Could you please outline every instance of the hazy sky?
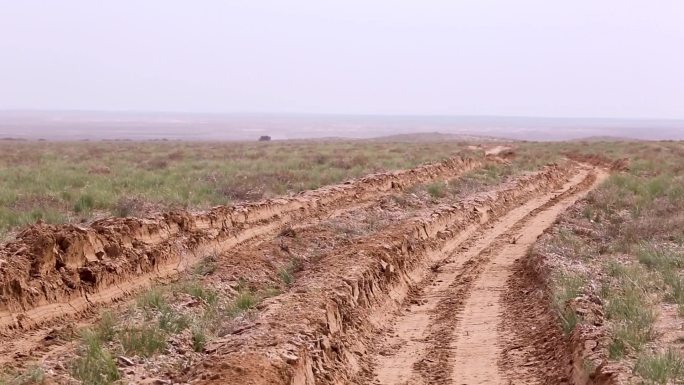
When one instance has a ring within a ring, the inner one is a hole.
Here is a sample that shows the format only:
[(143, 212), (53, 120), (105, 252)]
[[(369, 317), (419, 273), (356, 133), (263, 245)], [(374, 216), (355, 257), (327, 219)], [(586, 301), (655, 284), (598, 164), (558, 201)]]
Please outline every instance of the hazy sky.
[(175, 111), (184, 112), (298, 112), (391, 114), (506, 115), (541, 116), (684, 118), (684, 0), (441, 0), (343, 0), (202, 1), (136, 0), (97, 1), (89, 0), (0, 0), (0, 108)]

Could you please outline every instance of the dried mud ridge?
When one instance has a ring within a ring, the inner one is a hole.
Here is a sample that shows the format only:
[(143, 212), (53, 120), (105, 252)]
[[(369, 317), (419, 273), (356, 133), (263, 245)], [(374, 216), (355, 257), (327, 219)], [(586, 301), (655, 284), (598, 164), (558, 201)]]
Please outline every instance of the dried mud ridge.
[[(291, 290), (268, 302), (252, 324), (211, 344), (206, 351), (211, 355), (177, 381), (207, 384), (290, 384), (294, 385), (368, 383), (391, 384), (545, 383), (534, 372), (508, 373), (500, 362), (503, 352), (497, 333), (500, 309), (505, 302), (504, 294), (514, 259), (523, 256), (527, 248), (545, 228), (551, 225), (556, 216), (596, 184), (603, 174), (588, 165), (569, 164), (565, 166), (550, 165), (538, 172), (521, 177), (451, 206), (438, 208), (429, 215), (400, 222), (356, 243), (340, 253), (325, 256), (316, 271), (304, 271)], [(477, 327), (484, 319), (490, 322), (485, 329)], [(564, 378), (565, 368), (554, 368)], [(490, 275), (496, 287), (487, 287)], [(509, 378), (522, 378), (520, 382), (509, 382)], [(482, 315), (477, 310), (489, 308)]]
[(217, 207), (205, 212), (175, 211), (144, 219), (130, 218), (113, 218), (96, 221), (89, 226), (39, 224), (28, 228), (19, 234), (15, 240), (0, 248), (0, 332), (30, 328), (61, 316), (80, 312), (94, 304), (116, 300), (149, 283), (151, 279), (172, 275), (192, 264), (205, 255), (221, 252), (247, 240), (275, 232), (292, 223), (334, 216), (415, 184), (455, 177), (482, 165), (480, 161), (455, 157), (442, 162), (396, 172), (375, 174), (345, 183), (305, 192), (292, 197), (266, 200), (242, 205)]

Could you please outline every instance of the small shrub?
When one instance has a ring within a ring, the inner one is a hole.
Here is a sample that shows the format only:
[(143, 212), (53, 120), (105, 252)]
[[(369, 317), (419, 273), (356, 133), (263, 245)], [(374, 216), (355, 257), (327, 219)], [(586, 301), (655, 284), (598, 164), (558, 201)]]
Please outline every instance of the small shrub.
[(164, 350), (166, 346), (166, 334), (162, 329), (156, 326), (149, 324), (139, 328), (130, 328), (122, 330), (119, 334), (119, 339), (126, 354), (143, 356), (144, 357), (149, 357)]
[(104, 385), (111, 384), (121, 378), (116, 363), (108, 351), (104, 349), (97, 333), (89, 330), (83, 332), (81, 344), (78, 357), (74, 362), (71, 369), (72, 376), (86, 385)]
[(684, 362), (675, 350), (671, 349), (663, 353), (643, 355), (639, 357), (634, 368), (634, 372), (643, 378), (653, 383), (658, 384), (680, 383), (684, 378)]
[(116, 203), (113, 209), (113, 214), (118, 217), (124, 218), (142, 213), (144, 209), (144, 204), (141, 199), (125, 197), (120, 197)]

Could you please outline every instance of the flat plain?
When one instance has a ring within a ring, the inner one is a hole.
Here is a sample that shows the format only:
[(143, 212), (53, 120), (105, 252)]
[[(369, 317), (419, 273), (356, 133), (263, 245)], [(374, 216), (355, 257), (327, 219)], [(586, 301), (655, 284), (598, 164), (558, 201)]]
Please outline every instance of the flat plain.
[(591, 141), (540, 143), (530, 142), (389, 139), (250, 142), (104, 141), (72, 142), (0, 141), (0, 228), (6, 241), (0, 249), (0, 384), (62, 383), (337, 384), (565, 384), (678, 383), (684, 380), (684, 310), (684, 146), (683, 142)]

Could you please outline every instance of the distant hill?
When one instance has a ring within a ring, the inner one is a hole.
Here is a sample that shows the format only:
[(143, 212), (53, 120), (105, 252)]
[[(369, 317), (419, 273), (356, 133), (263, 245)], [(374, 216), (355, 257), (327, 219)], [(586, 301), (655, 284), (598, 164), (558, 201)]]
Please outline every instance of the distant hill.
[(576, 139), (572, 139), (572, 141), (581, 142), (626, 142), (641, 141), (644, 139), (638, 139), (625, 137), (609, 136), (592, 136), (588, 137), (580, 138)]
[(400, 134), (384, 136), (373, 138), (373, 140), (403, 142), (424, 142), (428, 143), (433, 142), (452, 141), (475, 142), (493, 142), (510, 141), (510, 139), (505, 139), (479, 135), (455, 134), (434, 132), (430, 133), (420, 133)]
[[(468, 116), (413, 116), (294, 114), (205, 114), (136, 112), (58, 111), (13, 111), (0, 111), (0, 137), (23, 139), (74, 140), (100, 140), (104, 139), (155, 140), (159, 139), (208, 141), (217, 140), (256, 140), (261, 136), (267, 135), (275, 139), (338, 138), (373, 138), (380, 137), (410, 140), (408, 135), (424, 134), (429, 136), (412, 137), (415, 140), (457, 140), (495, 138), (526, 140), (567, 140), (596, 137), (612, 137), (659, 140), (664, 139), (684, 140), (684, 120), (650, 120), (518, 117)], [(454, 135), (447, 137), (439, 137), (434, 134), (441, 135)]]

